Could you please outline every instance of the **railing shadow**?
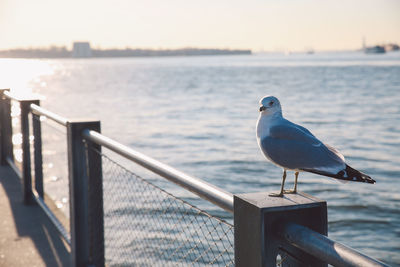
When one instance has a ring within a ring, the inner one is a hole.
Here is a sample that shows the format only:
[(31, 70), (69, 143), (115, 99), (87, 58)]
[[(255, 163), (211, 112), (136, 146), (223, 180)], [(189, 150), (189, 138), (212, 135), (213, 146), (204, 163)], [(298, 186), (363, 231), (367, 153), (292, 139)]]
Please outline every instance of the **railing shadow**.
[(24, 238), (30, 238), (35, 246), (42, 259), (46, 266), (71, 266), (70, 253), (67, 245), (56, 229), (49, 220), (43, 210), (38, 205), (24, 205), (21, 198), (22, 194), (22, 186), (20, 180), (9, 167), (0, 166), (0, 182), (4, 189), (8, 198), (16, 229), (19, 237)]

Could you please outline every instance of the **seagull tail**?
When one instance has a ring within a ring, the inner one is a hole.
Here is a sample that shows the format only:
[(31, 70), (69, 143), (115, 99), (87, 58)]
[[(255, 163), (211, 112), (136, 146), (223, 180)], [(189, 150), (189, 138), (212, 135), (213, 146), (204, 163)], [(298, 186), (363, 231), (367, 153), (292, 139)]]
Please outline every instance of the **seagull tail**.
[[(339, 179), (347, 180), (352, 181), (362, 182), (374, 184), (377, 182), (369, 176), (353, 168), (346, 164), (346, 169), (339, 172), (337, 175), (342, 176), (342, 178), (336, 177)], [(347, 176), (346, 178), (346, 174), (347, 172)]]
[(346, 168), (340, 171), (336, 174), (329, 173), (317, 170), (311, 169), (302, 169), (305, 171), (311, 172), (317, 174), (326, 176), (334, 178), (341, 180), (348, 181), (363, 182), (367, 183), (374, 184), (377, 182), (369, 176), (353, 168), (346, 164)]

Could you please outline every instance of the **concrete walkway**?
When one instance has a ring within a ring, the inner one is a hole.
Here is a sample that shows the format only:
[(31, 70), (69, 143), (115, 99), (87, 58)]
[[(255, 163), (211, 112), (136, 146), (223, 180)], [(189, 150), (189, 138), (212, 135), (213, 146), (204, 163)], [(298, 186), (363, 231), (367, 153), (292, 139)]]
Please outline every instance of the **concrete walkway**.
[(58, 233), (58, 232), (48, 219), (45, 213), (36, 205), (25, 206), (22, 202), (21, 184), (19, 179), (9, 167), (0, 166), (0, 266), (33, 266), (70, 266), (70, 256), (69, 247)]

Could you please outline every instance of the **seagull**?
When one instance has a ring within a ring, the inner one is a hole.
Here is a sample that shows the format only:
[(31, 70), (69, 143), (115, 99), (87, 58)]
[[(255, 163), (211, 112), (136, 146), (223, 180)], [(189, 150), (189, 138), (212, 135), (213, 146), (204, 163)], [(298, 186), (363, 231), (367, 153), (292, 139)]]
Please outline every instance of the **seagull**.
[[(346, 164), (344, 156), (335, 148), (323, 143), (318, 139), (307, 129), (301, 126), (291, 122), (283, 117), (280, 102), (275, 96), (265, 96), (259, 101), (260, 105), (259, 110), (260, 114), (257, 123), (256, 131), (258, 144), (264, 156), (273, 163), (283, 168), (283, 175), (280, 193), (271, 193), (270, 196), (277, 197), (282, 197), (286, 193), (297, 193), (297, 183), (299, 172), (305, 171), (346, 181), (364, 182), (374, 184), (376, 181), (369, 176), (353, 168)], [(295, 171), (295, 180), (293, 190), (284, 190), (284, 185), (286, 177), (286, 171)]]

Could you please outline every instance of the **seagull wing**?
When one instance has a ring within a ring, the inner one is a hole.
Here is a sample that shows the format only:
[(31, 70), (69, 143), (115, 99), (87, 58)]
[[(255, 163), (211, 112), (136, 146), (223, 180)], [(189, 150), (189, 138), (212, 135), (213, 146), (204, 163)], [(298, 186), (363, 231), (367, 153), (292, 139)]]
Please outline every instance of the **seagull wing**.
[(345, 164), (341, 157), (329, 149), (319, 140), (305, 128), (304, 128), (285, 120), (280, 123), (270, 128), (269, 135), (260, 140), (260, 145), (264, 154), (275, 163), (287, 169), (308, 170), (312, 170), (334, 174), (345, 168)]
[(367, 175), (351, 167), (344, 162), (344, 156), (336, 149), (319, 141), (314, 135), (305, 128), (285, 120), (281, 123), (271, 127), (269, 134), (260, 143), (263, 153), (275, 163), (287, 169), (300, 170), (306, 171), (334, 178), (341, 180), (371, 183), (376, 183), (373, 179)]
[(329, 150), (335, 154), (344, 161), (345, 161), (345, 159), (343, 155), (335, 148), (327, 144), (324, 145), (329, 149)]

